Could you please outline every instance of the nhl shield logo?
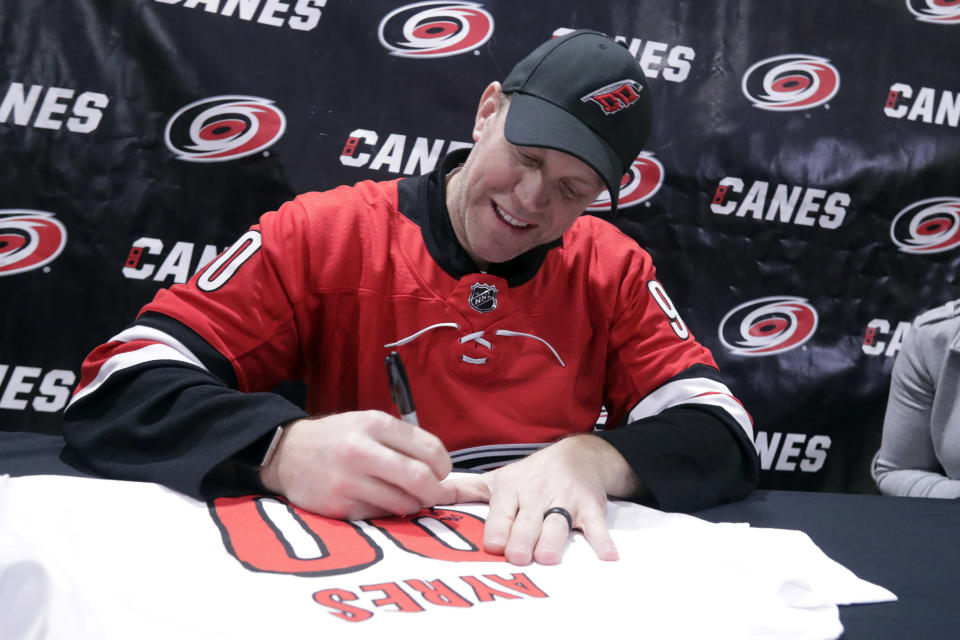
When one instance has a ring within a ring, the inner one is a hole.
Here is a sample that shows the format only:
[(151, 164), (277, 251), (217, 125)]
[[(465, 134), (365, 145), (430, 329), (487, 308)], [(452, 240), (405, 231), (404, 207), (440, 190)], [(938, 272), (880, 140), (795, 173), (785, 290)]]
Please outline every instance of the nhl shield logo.
[(494, 285), (475, 282), (471, 287), (471, 292), (468, 301), (471, 308), (481, 313), (490, 312), (497, 308), (497, 298), (498, 290)]

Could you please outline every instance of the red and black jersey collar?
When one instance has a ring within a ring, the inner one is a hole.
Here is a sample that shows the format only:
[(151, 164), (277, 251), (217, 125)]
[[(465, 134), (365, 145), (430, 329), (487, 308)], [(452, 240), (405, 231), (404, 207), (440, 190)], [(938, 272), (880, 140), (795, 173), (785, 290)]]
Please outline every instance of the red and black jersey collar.
[[(447, 154), (433, 171), (428, 174), (401, 180), (398, 185), (398, 207), (400, 213), (420, 226), (425, 244), (431, 256), (444, 271), (453, 277), (459, 279), (468, 274), (481, 272), (457, 240), (445, 202), (445, 177), (451, 171), (464, 163), (469, 153), (469, 149), (460, 149)], [(534, 277), (551, 249), (562, 245), (562, 239), (541, 245), (507, 262), (491, 264), (487, 273), (504, 278), (510, 287), (522, 285)]]

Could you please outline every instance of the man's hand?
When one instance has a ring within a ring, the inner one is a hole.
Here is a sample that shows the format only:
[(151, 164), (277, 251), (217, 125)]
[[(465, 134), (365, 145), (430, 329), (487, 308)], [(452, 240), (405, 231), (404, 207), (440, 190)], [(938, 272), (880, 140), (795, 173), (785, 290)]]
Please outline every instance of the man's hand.
[(263, 484), (270, 490), (285, 497), (294, 505), (327, 517), (352, 520), (391, 515), (406, 515), (446, 501), (449, 492), (440, 483), (451, 471), (450, 458), (440, 440), (429, 432), (379, 411), (359, 411), (298, 420), (287, 425), (274, 455), (260, 473)]
[(559, 506), (571, 513), (574, 528), (580, 529), (601, 560), (616, 560), (619, 556), (605, 521), (607, 496), (626, 497), (636, 495), (640, 488), (639, 479), (613, 446), (596, 436), (581, 435), (566, 438), (514, 463), (481, 475), (451, 478), (442, 483), (451, 491), (450, 502), (489, 502), (490, 507), (484, 534), (484, 547), (489, 553), (504, 554), (509, 562), (521, 565), (535, 561), (542, 564), (555, 564), (560, 561), (570, 532), (565, 518), (560, 515), (543, 516), (548, 509)]

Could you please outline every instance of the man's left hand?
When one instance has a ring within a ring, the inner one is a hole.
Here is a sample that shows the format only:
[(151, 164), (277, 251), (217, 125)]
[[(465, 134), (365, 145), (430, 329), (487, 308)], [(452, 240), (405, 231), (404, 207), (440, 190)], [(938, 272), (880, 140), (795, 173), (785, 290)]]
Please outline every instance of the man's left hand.
[(484, 532), (484, 549), (491, 553), (502, 554), (513, 564), (524, 565), (534, 561), (541, 564), (556, 564), (561, 560), (570, 532), (566, 518), (561, 514), (544, 515), (551, 508), (560, 507), (571, 515), (573, 528), (580, 530), (601, 560), (616, 560), (619, 556), (605, 520), (607, 496), (629, 497), (637, 494), (640, 488), (639, 479), (616, 449), (601, 438), (586, 434), (565, 438), (523, 459), (493, 471), (473, 476), (450, 477), (443, 481), (451, 503), (472, 502), (488, 502), (490, 506)]

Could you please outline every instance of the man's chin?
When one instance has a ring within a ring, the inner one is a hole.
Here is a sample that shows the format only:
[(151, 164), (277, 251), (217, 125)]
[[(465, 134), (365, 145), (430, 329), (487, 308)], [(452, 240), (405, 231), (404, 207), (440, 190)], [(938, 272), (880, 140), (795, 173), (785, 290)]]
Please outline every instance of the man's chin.
[(521, 251), (508, 252), (501, 249), (492, 251), (484, 252), (478, 255), (479, 260), (488, 265), (508, 262), (513, 259), (522, 254), (525, 250)]

